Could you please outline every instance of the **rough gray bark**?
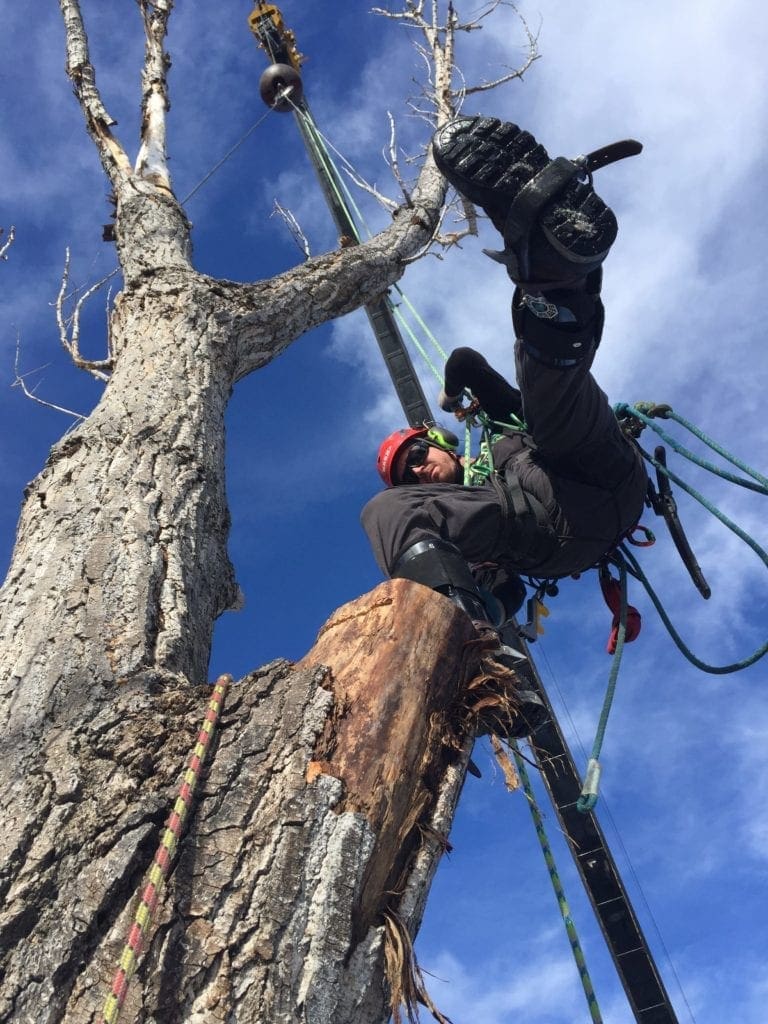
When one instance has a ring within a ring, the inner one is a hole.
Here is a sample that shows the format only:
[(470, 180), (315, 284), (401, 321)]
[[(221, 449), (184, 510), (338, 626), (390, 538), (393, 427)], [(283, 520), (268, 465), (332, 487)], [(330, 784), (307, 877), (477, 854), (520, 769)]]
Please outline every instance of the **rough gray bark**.
[[(389, 1017), (388, 992), (384, 985), (385, 910), (415, 934), (462, 783), (469, 747), (465, 694), (480, 665), (471, 622), (443, 597), (408, 581), (393, 581), (337, 611), (322, 630), (317, 644), (297, 667), (281, 661), (259, 670), (232, 687), (187, 837), (156, 919), (157, 925), (122, 1012), (125, 1021), (200, 1022), (221, 1021), (329, 1024), (382, 1024)], [(6, 862), (14, 877), (4, 893), (0, 932), (6, 975), (0, 993), (0, 1020), (90, 1022), (98, 1019), (136, 906), (134, 896), (149, 865), (210, 691), (167, 681), (150, 687), (144, 679), (90, 699), (90, 717), (48, 730), (38, 769), (28, 783), (38, 809), (24, 845)], [(419, 620), (426, 626), (417, 651), (398, 642), (402, 622)]]
[[(167, 103), (163, 41), (172, 1), (139, 1), (148, 40), (144, 70), (142, 143), (136, 170), (131, 167), (99, 94), (77, 0), (59, 0), (67, 34), (67, 70), (116, 199), (116, 238), (124, 285), (111, 317), (111, 375), (94, 413), (53, 447), (44, 469), (27, 487), (10, 570), (0, 595), (0, 726), (5, 742), (0, 771), (0, 897), (1, 1021), (87, 1021), (96, 1020), (123, 936), (128, 901), (154, 848), (172, 787), (204, 708), (199, 689), (205, 683), (213, 622), (238, 596), (227, 552), (228, 515), (224, 486), (224, 412), (234, 382), (268, 362), (308, 329), (369, 301), (401, 277), (407, 260), (426, 247), (438, 225), (446, 187), (428, 156), (409, 204), (398, 210), (389, 228), (366, 244), (324, 255), (269, 281), (245, 284), (209, 279), (190, 265), (189, 222), (173, 194), (165, 163), (164, 116)], [(429, 731), (417, 731), (434, 762), (428, 795), (404, 833), (397, 811), (394, 833), (359, 795), (349, 803), (349, 781), (326, 748), (312, 786), (305, 781), (306, 766), (335, 706), (323, 671), (276, 665), (255, 674), (233, 699), (203, 805), (142, 974), (135, 982), (125, 1019), (259, 1021), (383, 1021), (381, 891), (393, 882), (394, 861), (405, 872), (401, 915), (415, 928), (428, 887), (434, 853), (418, 856), (404, 840), (442, 792), (447, 816), (461, 777)], [(441, 93), (434, 98), (437, 122), (451, 113), (450, 74), (452, 31), (426, 34)], [(318, 894), (338, 911), (335, 930), (329, 932)], [(447, 699), (436, 681), (419, 713)], [(454, 647), (464, 627), (452, 619)], [(373, 677), (373, 692), (388, 681)]]

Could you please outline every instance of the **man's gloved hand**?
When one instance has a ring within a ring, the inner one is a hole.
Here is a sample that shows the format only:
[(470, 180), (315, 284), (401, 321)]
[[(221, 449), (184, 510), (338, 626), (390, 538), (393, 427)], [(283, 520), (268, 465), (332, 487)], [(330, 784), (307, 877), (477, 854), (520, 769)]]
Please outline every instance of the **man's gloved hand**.
[[(621, 590), (619, 582), (609, 575), (600, 573), (600, 584), (605, 602), (613, 614), (612, 628), (606, 648), (608, 654), (614, 654), (617, 646), (621, 606)], [(625, 642), (630, 642), (636, 639), (641, 629), (641, 616), (638, 610), (633, 606), (628, 604), (627, 608), (625, 638)]]
[(463, 397), (462, 393), (456, 396), (448, 396), (443, 388), (441, 389), (438, 396), (437, 401), (439, 406), (443, 411), (450, 412), (454, 412), (461, 407)]

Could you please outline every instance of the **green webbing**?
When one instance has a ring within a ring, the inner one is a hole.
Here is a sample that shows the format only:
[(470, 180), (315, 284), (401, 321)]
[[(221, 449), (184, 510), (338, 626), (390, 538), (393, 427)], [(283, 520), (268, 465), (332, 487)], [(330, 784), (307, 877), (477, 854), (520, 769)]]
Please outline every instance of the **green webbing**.
[(594, 809), (597, 802), (601, 769), (599, 759), (609, 716), (612, 706), (626, 636), (627, 604), (627, 570), (625, 564), (619, 562), (620, 588), (620, 612), (616, 643), (606, 692), (589, 760), (582, 790), (576, 805), (580, 813), (587, 813)]
[(592, 1021), (596, 1024), (602, 1024), (602, 1018), (583, 952), (548, 839), (543, 824), (543, 819), (534, 795), (524, 760), (520, 754), (517, 743), (513, 742), (511, 747), (516, 766), (528, 804), (562, 917), (588, 1005)]
[(436, 350), (443, 360), (447, 361), (448, 356), (441, 346), (439, 342), (419, 313), (397, 283), (394, 288), (401, 297), (404, 303), (412, 314), (428, 339), (432, 342)]

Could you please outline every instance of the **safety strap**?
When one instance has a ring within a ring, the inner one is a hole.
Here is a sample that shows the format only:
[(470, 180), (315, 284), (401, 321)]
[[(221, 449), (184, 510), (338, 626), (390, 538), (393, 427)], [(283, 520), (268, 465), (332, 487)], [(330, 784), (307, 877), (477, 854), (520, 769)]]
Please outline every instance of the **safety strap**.
[[(507, 498), (505, 522), (507, 537), (506, 547), (524, 571), (530, 571), (548, 557), (554, 545), (554, 536), (551, 522), (544, 508), (536, 498), (524, 490), (516, 473), (512, 470), (506, 472), (503, 478), (498, 472), (492, 473), (489, 479), (500, 498)], [(510, 504), (514, 519), (515, 535), (511, 553), (509, 539), (509, 527), (513, 523), (508, 517)]]

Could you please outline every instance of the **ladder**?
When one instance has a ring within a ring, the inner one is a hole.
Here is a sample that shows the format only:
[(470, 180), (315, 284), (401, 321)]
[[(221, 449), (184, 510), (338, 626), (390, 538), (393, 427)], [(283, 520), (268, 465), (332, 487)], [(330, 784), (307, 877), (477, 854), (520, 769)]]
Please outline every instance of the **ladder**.
[(515, 671), (524, 677), (529, 688), (538, 693), (547, 710), (547, 718), (530, 739), (533, 754), (558, 819), (633, 1013), (638, 1024), (678, 1024), (678, 1020), (598, 820), (593, 812), (582, 813), (576, 806), (582, 787), (582, 780), (562, 732), (529, 649), (515, 629), (506, 642), (525, 656), (515, 664)]

